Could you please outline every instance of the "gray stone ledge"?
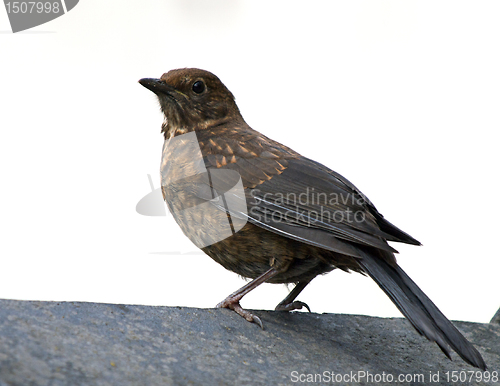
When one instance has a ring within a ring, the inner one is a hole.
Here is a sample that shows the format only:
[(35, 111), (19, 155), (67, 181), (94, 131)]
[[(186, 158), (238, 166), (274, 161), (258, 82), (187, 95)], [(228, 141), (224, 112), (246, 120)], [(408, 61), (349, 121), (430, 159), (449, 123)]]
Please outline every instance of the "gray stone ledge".
[[(292, 375), (333, 373), (357, 375), (359, 371), (369, 372), (373, 376), (386, 374), (394, 377), (394, 384), (447, 384), (445, 372), (476, 370), (454, 355), (452, 361), (448, 360), (436, 345), (419, 336), (405, 319), (397, 318), (381, 318), (353, 315), (302, 313), (285, 313), (256, 310), (265, 325), (265, 331), (226, 309), (200, 309), (177, 307), (157, 307), (70, 302), (52, 302), (0, 300), (0, 386), (59, 385), (277, 385), (305, 384), (301, 382), (293, 383)], [(456, 321), (457, 326), (482, 354), (490, 371), (500, 371), (500, 324), (482, 324)], [(424, 383), (399, 383), (395, 380), (401, 374), (424, 374)], [(439, 373), (439, 382), (430, 383), (428, 375)], [(366, 379), (354, 378), (352, 384), (371, 384)], [(327, 384), (328, 378), (321, 378), (322, 382), (306, 384)], [(495, 384), (491, 383), (472, 382), (471, 384)]]

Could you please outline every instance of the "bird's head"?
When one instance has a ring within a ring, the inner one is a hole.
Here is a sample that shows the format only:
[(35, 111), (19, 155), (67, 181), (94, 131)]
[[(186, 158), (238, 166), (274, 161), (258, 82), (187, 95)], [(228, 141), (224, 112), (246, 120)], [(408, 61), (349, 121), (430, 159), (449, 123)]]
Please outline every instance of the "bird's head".
[(157, 94), (161, 109), (165, 116), (165, 122), (161, 126), (166, 138), (192, 131), (202, 129), (222, 123), (227, 120), (241, 117), (233, 95), (215, 75), (207, 71), (193, 68), (172, 70), (162, 75), (160, 79), (146, 78), (139, 80), (140, 84)]

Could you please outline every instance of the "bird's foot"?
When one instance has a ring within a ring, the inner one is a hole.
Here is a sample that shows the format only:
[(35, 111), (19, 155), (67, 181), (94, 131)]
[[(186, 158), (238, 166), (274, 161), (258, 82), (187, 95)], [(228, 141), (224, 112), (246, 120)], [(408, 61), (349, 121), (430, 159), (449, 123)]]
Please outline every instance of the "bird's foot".
[(301, 301), (294, 301), (290, 303), (280, 303), (276, 306), (275, 311), (287, 311), (287, 312), (295, 310), (299, 310), (303, 308), (306, 308), (310, 313), (311, 311), (309, 307), (306, 303), (305, 303)]
[(230, 309), (234, 311), (239, 315), (246, 319), (247, 321), (255, 323), (259, 325), (263, 330), (264, 328), (261, 319), (247, 310), (243, 309), (239, 303), (239, 300), (230, 296), (215, 306), (218, 308), (226, 308)]

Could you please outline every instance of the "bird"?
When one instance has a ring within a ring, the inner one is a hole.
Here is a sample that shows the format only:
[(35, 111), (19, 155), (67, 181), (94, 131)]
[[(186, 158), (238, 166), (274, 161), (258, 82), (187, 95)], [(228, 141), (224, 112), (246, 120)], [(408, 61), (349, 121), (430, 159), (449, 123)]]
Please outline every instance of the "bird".
[(422, 245), (417, 240), (385, 219), (370, 200), (347, 179), (320, 163), (306, 157), (251, 128), (243, 118), (232, 94), (216, 75), (208, 71), (195, 68), (180, 68), (165, 73), (159, 78), (142, 78), (139, 83), (156, 94), (164, 119), (161, 128), (164, 138), (160, 173), (163, 198), (174, 218), (186, 236), (207, 255), (227, 269), (251, 280), (216, 306), (231, 309), (247, 320), (263, 327), (261, 319), (239, 305), (243, 296), (264, 282), (294, 284), (293, 290), (276, 307), (277, 311), (310, 310), (306, 303), (295, 299), (315, 277), (337, 269), (348, 272), (356, 272), (371, 277), (387, 295), (420, 335), (437, 344), (450, 360), (452, 348), (467, 364), (485, 370), (486, 365), (480, 353), (443, 314), (396, 262), (396, 251), (388, 242)]

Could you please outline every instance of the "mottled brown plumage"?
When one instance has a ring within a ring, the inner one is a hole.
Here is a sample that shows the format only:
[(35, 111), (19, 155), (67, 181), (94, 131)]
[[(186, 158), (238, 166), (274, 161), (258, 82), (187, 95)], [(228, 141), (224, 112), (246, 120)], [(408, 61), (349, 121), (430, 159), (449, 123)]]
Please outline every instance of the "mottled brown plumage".
[(162, 128), (165, 138), (162, 162), (162, 192), (171, 212), (185, 234), (208, 255), (227, 269), (254, 280), (232, 294), (217, 306), (232, 309), (250, 321), (262, 324), (258, 317), (241, 308), (239, 301), (245, 294), (263, 282), (297, 284), (290, 294), (277, 306), (277, 310), (287, 311), (307, 307), (305, 303), (294, 300), (300, 292), (314, 277), (337, 268), (369, 275), (386, 293), (419, 333), (436, 342), (446, 355), (450, 356), (449, 345), (467, 362), (482, 369), (487, 368), (478, 351), (469, 343), (396, 263), (395, 251), (386, 241), (394, 241), (417, 245), (419, 242), (387, 221), (367, 198), (350, 182), (335, 172), (252, 129), (243, 119), (231, 93), (215, 75), (200, 69), (181, 69), (168, 72), (159, 79), (140, 79), (141, 84), (156, 93), (165, 116)]

